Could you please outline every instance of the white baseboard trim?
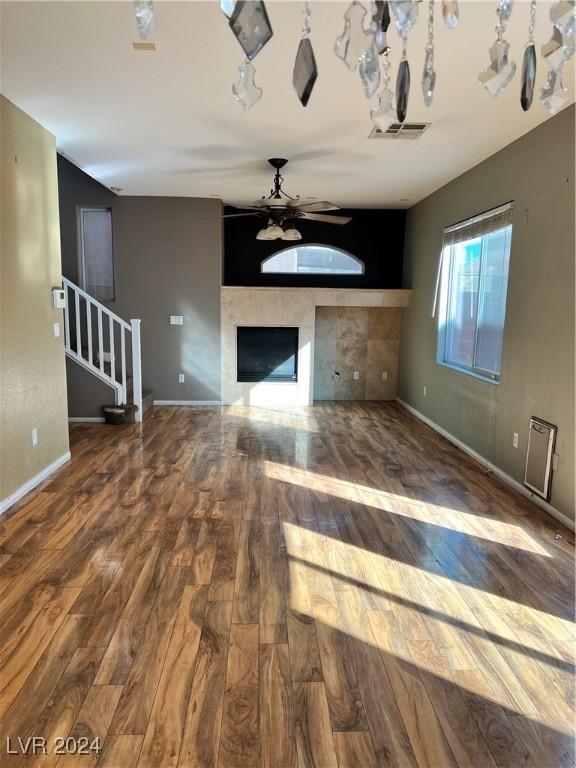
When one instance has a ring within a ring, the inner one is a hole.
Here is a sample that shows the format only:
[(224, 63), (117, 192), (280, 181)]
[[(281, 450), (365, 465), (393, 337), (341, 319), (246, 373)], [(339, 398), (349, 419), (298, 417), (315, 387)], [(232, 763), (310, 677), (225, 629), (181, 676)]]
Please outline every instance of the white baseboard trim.
[(222, 405), (221, 401), (199, 400), (154, 400), (153, 403), (156, 406), (218, 406)]
[(69, 417), (68, 420), (69, 423), (104, 423), (106, 418), (102, 417)]
[(397, 396), (396, 402), (416, 417), (480, 463), (517, 491), (547, 512), (559, 522), (570, 530), (575, 531), (576, 527), (573, 521), (543, 499), (534, 494), (530, 490), (454, 436)]
[(0, 515), (2, 514), (19, 501), (28, 493), (41, 483), (53, 473), (70, 460), (71, 456), (70, 452), (68, 451), (46, 467), (40, 472), (21, 486), (11, 495), (0, 501)]

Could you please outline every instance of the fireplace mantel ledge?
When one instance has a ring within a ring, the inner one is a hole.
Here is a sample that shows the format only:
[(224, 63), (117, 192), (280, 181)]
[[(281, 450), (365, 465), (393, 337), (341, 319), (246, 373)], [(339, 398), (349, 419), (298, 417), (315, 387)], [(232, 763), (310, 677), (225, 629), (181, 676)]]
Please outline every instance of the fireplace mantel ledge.
[(314, 306), (348, 306), (405, 307), (409, 306), (412, 290), (406, 289), (374, 289), (295, 287), (240, 286), (221, 286), (223, 300), (234, 295), (246, 295), (253, 292), (264, 293), (275, 293), (285, 296), (289, 294), (301, 297), (306, 296), (313, 300)]

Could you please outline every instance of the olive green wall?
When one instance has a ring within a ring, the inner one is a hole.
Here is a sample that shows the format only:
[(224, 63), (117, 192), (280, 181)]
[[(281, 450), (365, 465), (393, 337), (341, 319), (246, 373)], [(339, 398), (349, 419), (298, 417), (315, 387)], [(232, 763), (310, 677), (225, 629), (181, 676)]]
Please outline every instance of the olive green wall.
[[(404, 287), (414, 289), (410, 307), (403, 313), (400, 351), (399, 394), (400, 398), (517, 481), (523, 482), (529, 420), (534, 414), (558, 426), (556, 449), (560, 463), (553, 479), (551, 504), (565, 516), (574, 519), (574, 242), (574, 214), (575, 110), (573, 105), (408, 210), (404, 270)], [(501, 381), (498, 386), (436, 364), (437, 324), (431, 315), (438, 261), (444, 227), (513, 199), (514, 203), (513, 229)], [(519, 448), (512, 447), (514, 431), (519, 433)]]
[[(1, 398), (0, 437), (0, 510), (9, 497), (53, 463), (65, 459), (69, 449), (68, 436), (64, 342), (63, 333), (57, 339), (53, 334), (53, 323), (60, 322), (62, 330), (62, 312), (51, 309), (51, 287), (61, 285), (61, 271), (55, 137), (4, 98), (0, 98), (1, 189), (0, 202), (0, 394)], [(32, 447), (32, 428), (38, 428), (38, 446)]]

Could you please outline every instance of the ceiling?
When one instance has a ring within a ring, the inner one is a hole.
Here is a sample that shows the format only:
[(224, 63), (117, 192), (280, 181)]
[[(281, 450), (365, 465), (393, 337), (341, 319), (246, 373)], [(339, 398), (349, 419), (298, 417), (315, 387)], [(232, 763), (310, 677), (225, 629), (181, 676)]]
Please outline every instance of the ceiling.
[[(426, 36), (426, 3), (420, 4), (420, 18), (408, 41), (413, 83), (407, 120), (433, 124), (418, 141), (369, 140), (371, 102), (364, 97), (357, 73), (349, 71), (333, 52), (334, 39), (341, 33), (346, 2), (312, 1), (312, 38), (320, 74), (307, 109), (302, 108), (292, 88), (292, 68), (302, 22), (302, 2), (271, 0), (266, 4), (275, 35), (256, 59), (257, 82), (264, 90), (263, 98), (247, 113), (232, 99), (231, 88), (243, 55), (216, 1), (182, 2), (156, 1), (152, 40), (158, 46), (155, 52), (134, 51), (131, 42), (138, 40), (132, 2), (2, 2), (2, 93), (56, 136), (58, 149), (94, 178), (129, 195), (217, 196), (229, 202), (249, 203), (270, 190), (271, 174), (265, 158), (281, 155), (291, 159), (285, 172), (287, 192), (307, 198), (328, 199), (344, 207), (408, 207), (550, 117), (536, 96), (531, 110), (524, 114), (519, 105), (519, 72), (529, 19), (529, 2), (517, 0), (506, 35), (519, 70), (501, 97), (493, 100), (477, 82), (477, 74), (488, 65), (488, 49), (495, 37), (496, 0), (460, 0), (460, 25), (451, 31), (440, 22), (440, 3), (436, 2), (436, 58), (437, 86), (433, 107), (424, 107), (420, 86)], [(536, 38), (537, 48), (550, 37), (549, 3), (538, 0)], [(399, 37), (391, 28), (394, 77), (399, 57)], [(575, 82), (571, 66), (566, 79), (573, 100)], [(538, 90), (547, 71), (539, 59)]]

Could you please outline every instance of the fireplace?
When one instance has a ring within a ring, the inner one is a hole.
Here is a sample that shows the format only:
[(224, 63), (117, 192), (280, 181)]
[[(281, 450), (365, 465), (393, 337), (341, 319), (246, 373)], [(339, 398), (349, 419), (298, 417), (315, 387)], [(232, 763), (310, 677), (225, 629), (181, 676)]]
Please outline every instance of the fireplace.
[(244, 327), (238, 326), (237, 331), (237, 382), (297, 382), (298, 341), (298, 327)]

